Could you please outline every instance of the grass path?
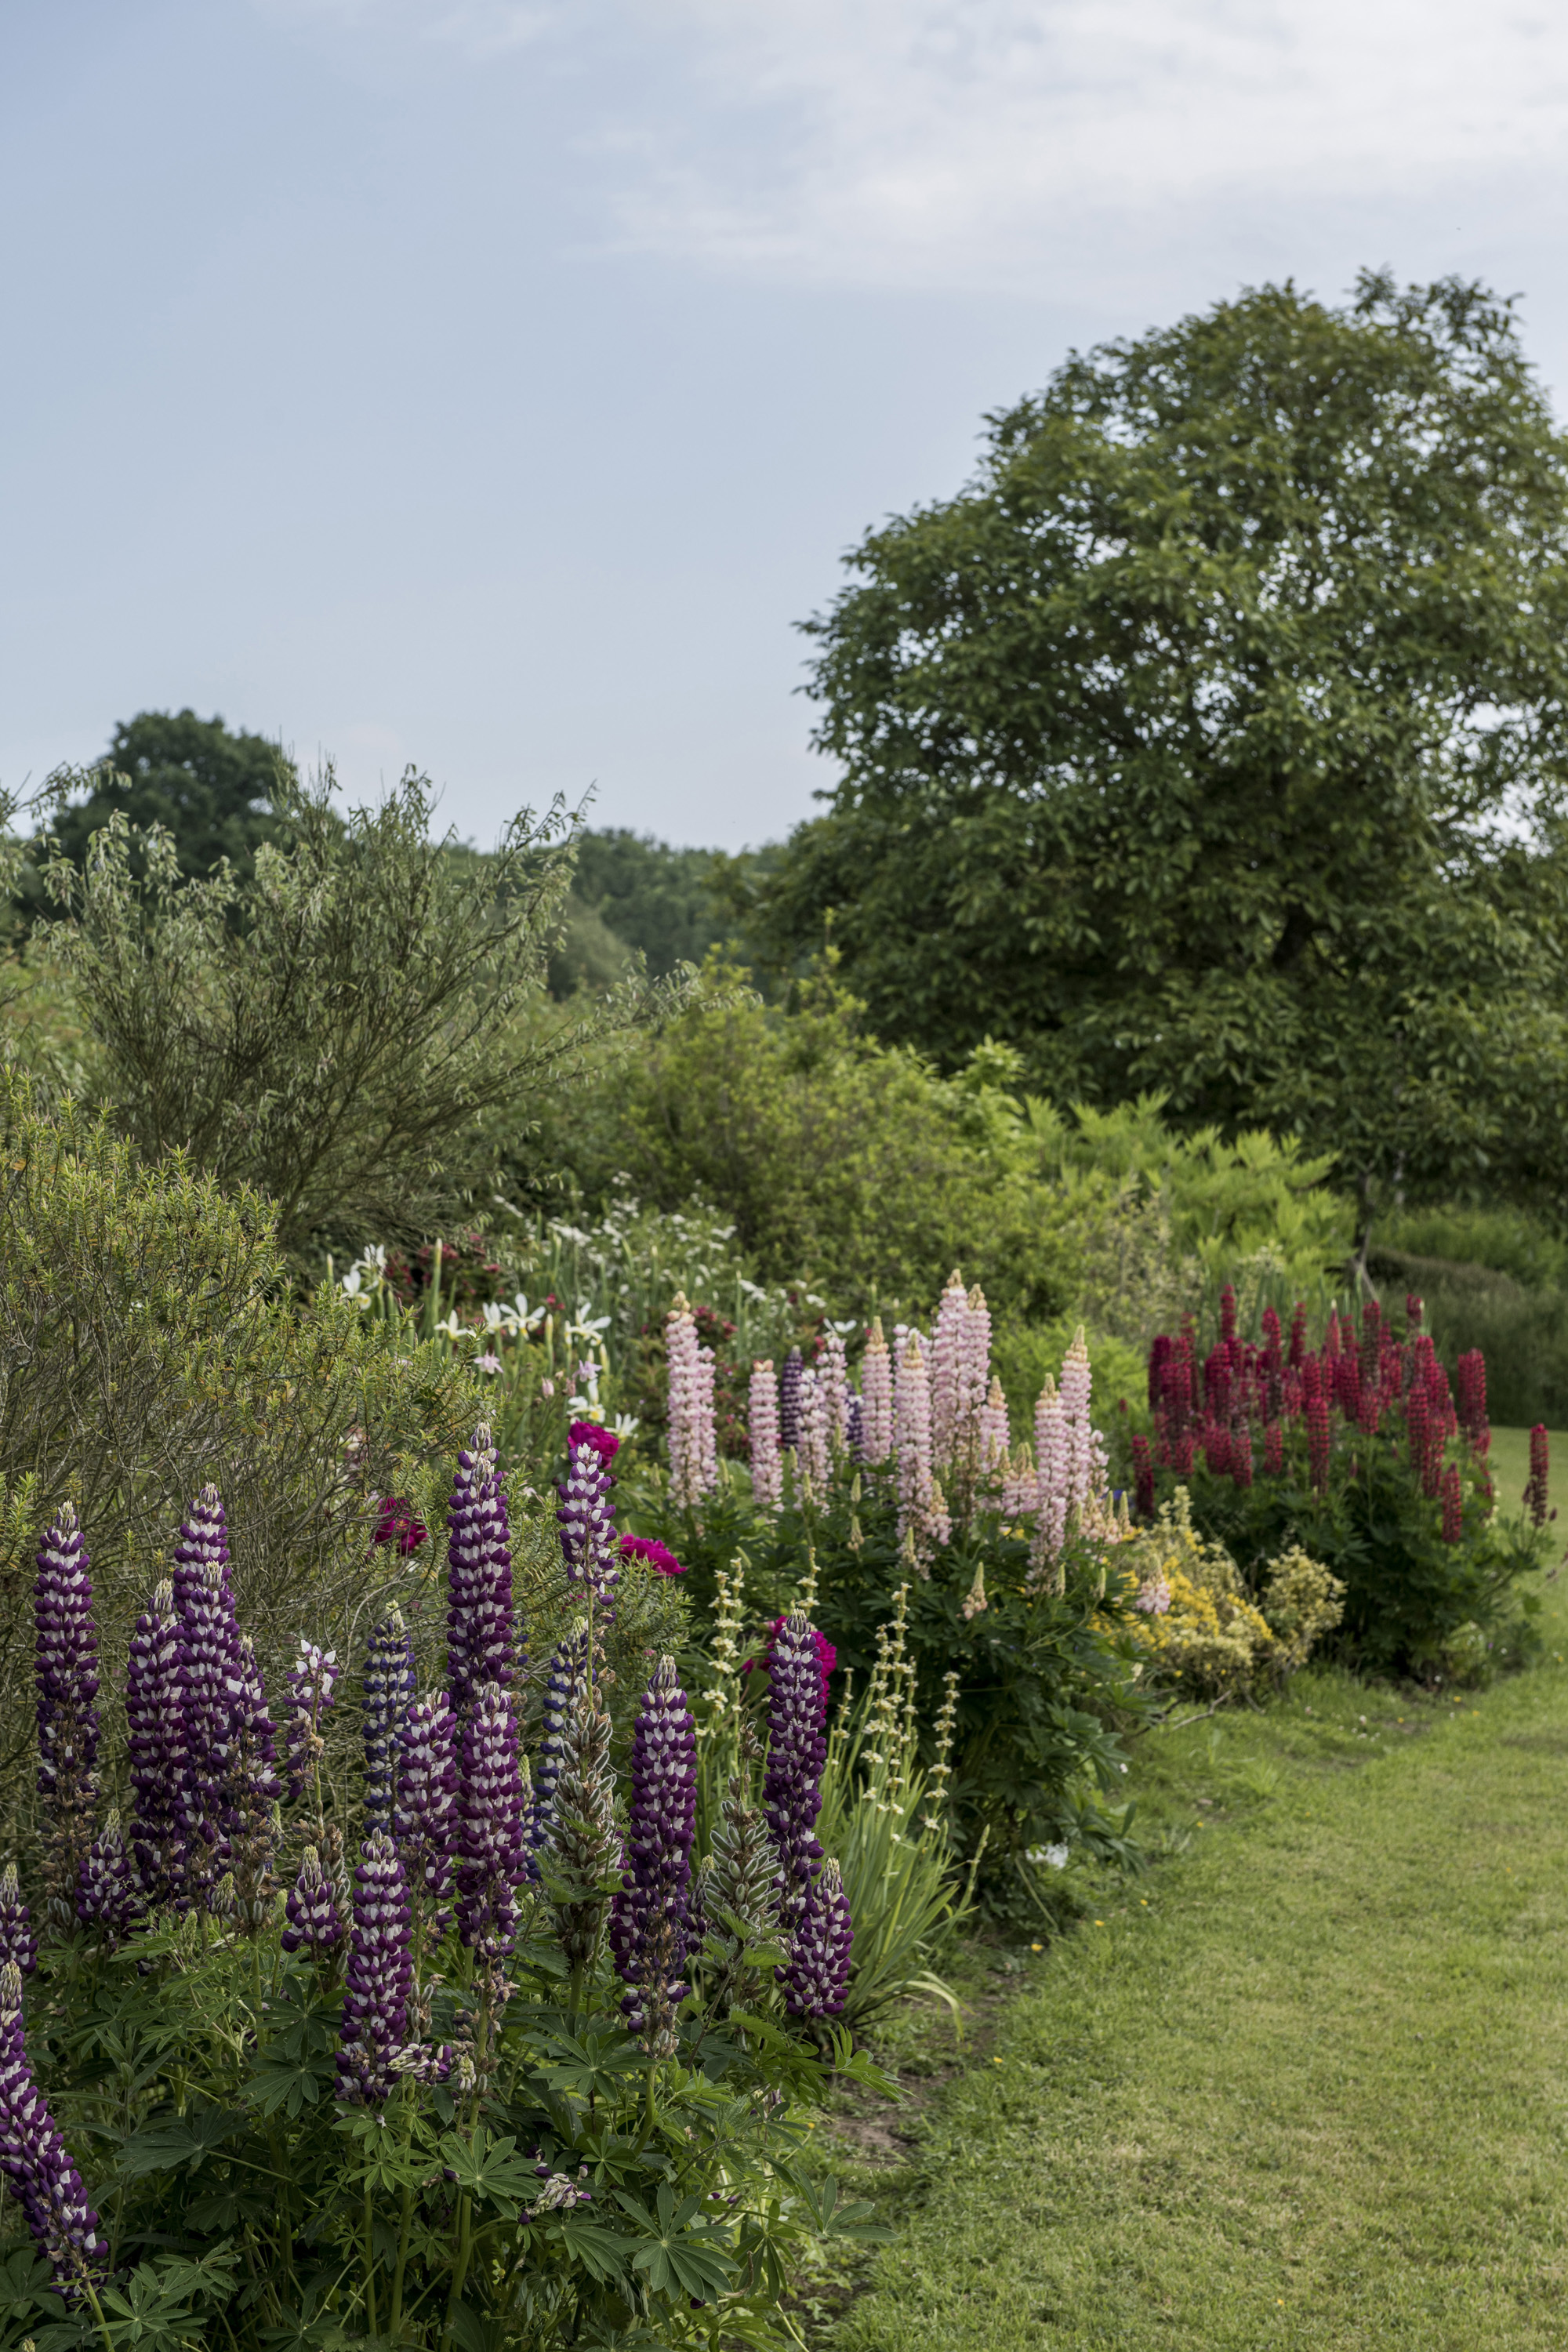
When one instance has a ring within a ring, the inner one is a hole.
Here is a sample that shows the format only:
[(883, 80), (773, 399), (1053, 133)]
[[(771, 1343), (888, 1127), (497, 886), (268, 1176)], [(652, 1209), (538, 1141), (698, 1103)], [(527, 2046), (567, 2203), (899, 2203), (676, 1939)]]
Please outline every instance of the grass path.
[(1544, 2352), (1568, 2345), (1568, 1618), (1554, 1586), (1545, 1664), (1480, 1695), (1411, 1701), (1331, 1675), (1305, 1675), (1267, 1716), (1228, 1717), (1146, 1741), (1136, 1769), (1145, 1815), (1184, 1849), (1032, 1962), (1026, 1990), (1005, 2009), (987, 2062), (964, 2073), (921, 2119), (918, 2163), (881, 2188), (900, 2233), (833, 2340), (863, 2352), (1046, 2352), (1046, 2347), (1291, 2347)]

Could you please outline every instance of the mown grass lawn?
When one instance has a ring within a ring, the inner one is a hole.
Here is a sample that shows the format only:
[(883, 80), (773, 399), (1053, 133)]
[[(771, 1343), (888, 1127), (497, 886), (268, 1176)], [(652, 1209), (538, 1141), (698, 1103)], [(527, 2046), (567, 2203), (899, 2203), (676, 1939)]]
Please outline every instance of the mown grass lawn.
[(1227, 1714), (1146, 1739), (1133, 1772), (1145, 1825), (1185, 1846), (1031, 1962), (1026, 1990), (1004, 2011), (985, 2063), (970, 2067), (921, 2117), (917, 2164), (881, 2189), (899, 2233), (832, 2340), (868, 2352), (1156, 2347), (1476, 2347), (1522, 2352), (1568, 2345), (1568, 1576), (1547, 1589), (1547, 1659), (1540, 1667), (1482, 1693), (1414, 1696), (1309, 1673), (1266, 1715)]

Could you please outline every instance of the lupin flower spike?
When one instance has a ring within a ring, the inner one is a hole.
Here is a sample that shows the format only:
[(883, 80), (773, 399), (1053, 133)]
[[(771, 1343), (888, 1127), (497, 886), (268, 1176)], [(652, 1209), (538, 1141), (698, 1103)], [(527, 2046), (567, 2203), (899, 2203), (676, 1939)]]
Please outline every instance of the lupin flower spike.
[(870, 1325), (861, 1369), (859, 1457), (870, 1465), (885, 1462), (893, 1451), (894, 1429), (892, 1367), (879, 1317)]
[(829, 1858), (809, 1888), (803, 1916), (792, 1937), (788, 1960), (777, 1973), (784, 1990), (786, 2011), (795, 2017), (816, 2018), (838, 2015), (843, 2008), (850, 1966), (853, 1931), (850, 1911), (837, 1859)]
[(439, 1906), (449, 1897), (456, 1825), (456, 1722), (446, 1692), (413, 1702), (400, 1729), (398, 1785), (395, 1816), (395, 1837), (412, 1887)]
[(536, 1850), (547, 1843), (552, 1829), (555, 1796), (563, 1758), (567, 1723), (577, 1699), (587, 1683), (587, 1636), (585, 1632), (567, 1637), (557, 1646), (549, 1662), (543, 1696), (542, 1732), (534, 1774), (531, 1843)]
[(561, 1503), (557, 1512), (562, 1552), (570, 1581), (591, 1585), (600, 1601), (608, 1601), (619, 1574), (620, 1546), (611, 1496), (614, 1483), (603, 1451), (585, 1435), (571, 1446), (567, 1475), (557, 1489)]
[(814, 1872), (823, 1854), (814, 1831), (821, 1802), (821, 1780), (826, 1759), (825, 1683), (814, 1630), (805, 1614), (795, 1612), (778, 1629), (770, 1658), (769, 1745), (763, 1788), (763, 1808), (779, 1861), (781, 1924), (791, 1931), (800, 1917)]
[(331, 1883), (322, 1870), (317, 1847), (306, 1845), (297, 1880), (286, 1897), (286, 1925), (279, 1938), (283, 1951), (291, 1954), (303, 1950), (318, 1957), (330, 1955), (342, 1944), (345, 1932)]
[(159, 1582), (131, 1635), (127, 1669), (126, 1706), (131, 1794), (131, 1845), (139, 1881), (149, 1905), (155, 1907), (178, 1898), (184, 1883), (184, 1814), (181, 1795), (187, 1767), (184, 1676), (184, 1647), (174, 1606), (172, 1582)]
[(519, 1918), (516, 1891), (529, 1874), (523, 1787), (517, 1727), (509, 1696), (498, 1684), (486, 1684), (461, 1730), (461, 1763), (458, 1778), (456, 1877), (459, 1937), (465, 1945), (492, 1957), (506, 1952), (515, 1937)]
[(780, 1432), (778, 1380), (771, 1359), (752, 1363), (749, 1386), (748, 1411), (750, 1463), (753, 1498), (759, 1510), (776, 1511), (782, 1498), (782, 1462)]
[(416, 1694), (416, 1679), (413, 1643), (396, 1606), (372, 1631), (363, 1678), (362, 1725), (364, 1762), (363, 1820), (365, 1835), (378, 1830), (392, 1833), (395, 1804), (399, 1732)]
[(695, 1507), (718, 1485), (718, 1459), (713, 1401), (714, 1351), (700, 1345), (694, 1317), (683, 1293), (678, 1292), (666, 1318), (667, 1359), (668, 1369), (668, 1443), (671, 1501), (682, 1507)]
[(102, 2277), (108, 2248), (47, 2104), (34, 2081), (25, 2048), (20, 1974), (13, 1963), (0, 1967), (0, 2172), (20, 2203), (29, 2231), (50, 2263), (56, 2289), (70, 2303), (79, 2301), (86, 2286)]
[(413, 1980), (411, 1915), (404, 1870), (389, 1836), (375, 1831), (365, 1843), (355, 1875), (335, 2091), (340, 2101), (380, 2109), (395, 2086), (394, 2061), (407, 2039), (408, 2007)]
[(510, 1689), (518, 1664), (511, 1563), (506, 1498), (488, 1424), (477, 1427), (472, 1447), (460, 1453), (448, 1514), (447, 1685), (455, 1713), (461, 1721), (487, 1683)]
[(31, 1927), (29, 1911), (21, 1897), (16, 1864), (12, 1861), (0, 1873), (0, 1966), (14, 1965), (23, 1976), (32, 1973), (37, 1964), (37, 1944)]
[(99, 1786), (97, 1770), (99, 1664), (88, 1558), (75, 1508), (68, 1502), (46, 1533), (37, 1554), (34, 1600), (38, 1753), (37, 1788), (42, 1815), (45, 1875), (49, 1916), (58, 1927), (68, 1928), (74, 1912), (78, 1875), (90, 1842)]
[(85, 1926), (99, 1927), (112, 1943), (125, 1934), (144, 1908), (132, 1855), (121, 1832), (119, 1810), (110, 1810), (104, 1826), (81, 1864), (77, 1899), (77, 1916)]
[(186, 1761), (180, 1790), (181, 1824), (185, 1848), (185, 1891), (195, 1896), (208, 1892), (226, 1864), (233, 1807), (229, 1784), (242, 1722), (249, 1714), (249, 1703), (229, 1574), (226, 1521), (217, 1492), (210, 1484), (190, 1507), (174, 1550), (174, 1599), (183, 1645), (182, 1675)]
[(289, 1802), (297, 1802), (326, 1747), (321, 1734), (321, 1723), (331, 1705), (339, 1678), (334, 1651), (325, 1651), (301, 1634), (294, 1664), (289, 1668), (286, 1730), (286, 1792)]
[(603, 1908), (600, 1883), (615, 1864), (619, 1844), (614, 1809), (614, 1780), (609, 1762), (611, 1724), (595, 1692), (584, 1685), (573, 1705), (564, 1726), (547, 1872), (563, 1956), (574, 1967), (588, 1960), (595, 1947)]
[(616, 1971), (626, 1990), (622, 2005), (629, 2027), (655, 2057), (674, 2054), (674, 2014), (683, 1993), (688, 1939), (690, 1852), (695, 1828), (697, 1771), (694, 1726), (672, 1657), (662, 1656), (645, 1692), (635, 1732), (626, 1876), (612, 1903), (609, 1938)]

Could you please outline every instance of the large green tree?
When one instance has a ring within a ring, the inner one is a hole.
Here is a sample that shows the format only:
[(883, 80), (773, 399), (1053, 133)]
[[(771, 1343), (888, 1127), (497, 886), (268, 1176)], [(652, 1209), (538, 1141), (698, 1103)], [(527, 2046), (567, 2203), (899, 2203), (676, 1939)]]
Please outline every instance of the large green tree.
[(1488, 1184), (1555, 1192), (1568, 1136), (1559, 822), (1568, 774), (1568, 454), (1524, 356), (1511, 306), (1458, 280), (1414, 289), (1369, 275), (1340, 310), (1268, 285), (1162, 331), (1068, 359), (1044, 392), (994, 417), (978, 476), (962, 494), (872, 531), (849, 560), (854, 581), (813, 624), (820, 747), (843, 765), (829, 813), (797, 835), (764, 910), (777, 943), (794, 951), (829, 930), (874, 1027), (954, 1064), (988, 1033), (1024, 1049), (1033, 1082), (1056, 1097), (1109, 1103), (1157, 1087), (1178, 1122), (1296, 1129), (1334, 1153), (1369, 1206), (1381, 1192)]
[(222, 856), (242, 876), (250, 874), (258, 845), (285, 835), (275, 804), (293, 786), (294, 769), (277, 743), (254, 733), (231, 730), (219, 716), (203, 720), (188, 707), (176, 712), (147, 711), (116, 726), (103, 762), (73, 782), (87, 789), (60, 808), (50, 827), (62, 853), (80, 866), (92, 835), (117, 812), (137, 829), (160, 824), (171, 837), (182, 871), (194, 876), (207, 876)]

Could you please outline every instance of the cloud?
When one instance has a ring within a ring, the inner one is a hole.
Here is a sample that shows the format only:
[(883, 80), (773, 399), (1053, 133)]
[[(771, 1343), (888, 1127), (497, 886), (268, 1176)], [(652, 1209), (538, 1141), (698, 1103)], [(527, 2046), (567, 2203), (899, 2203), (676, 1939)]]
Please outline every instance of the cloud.
[(1404, 204), (1492, 175), (1552, 169), (1568, 131), (1568, 20), (1541, 12), (1502, 16), (1440, 0), (629, 0), (628, 15), (689, 47), (701, 106), (682, 122), (645, 123), (639, 142), (645, 173), (622, 197), (621, 234), (634, 245), (849, 282), (1061, 281), (1069, 238), (1098, 248), (1117, 223), (1162, 245), (1192, 210), (1330, 200)]
[(1109, 263), (1159, 274), (1200, 216), (1206, 230), (1277, 208), (1376, 206), (1395, 219), (1438, 201), (1446, 211), (1560, 175), (1568, 143), (1568, 16), (1543, 9), (1481, 10), (1462, 0), (260, 0), (319, 21), (434, 39), (478, 62), (539, 44), (569, 70), (571, 119), (561, 127), (599, 183), (611, 235), (620, 247), (816, 284), (1079, 291)]

